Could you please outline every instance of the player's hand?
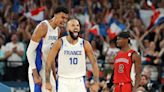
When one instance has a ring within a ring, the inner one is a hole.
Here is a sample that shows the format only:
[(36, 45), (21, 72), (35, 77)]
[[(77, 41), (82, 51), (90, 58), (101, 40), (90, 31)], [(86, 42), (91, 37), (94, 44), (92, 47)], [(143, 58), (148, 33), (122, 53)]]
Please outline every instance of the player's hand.
[(91, 88), (91, 92), (98, 92), (99, 88), (99, 83), (95, 83), (89, 88)]
[(36, 84), (42, 85), (42, 80), (37, 71), (37, 69), (32, 69), (33, 73), (32, 72), (34, 81)]
[(136, 89), (138, 88), (132, 88), (132, 92), (136, 92)]
[(37, 76), (33, 76), (34, 78), (34, 82), (37, 84), (41, 85), (42, 84), (42, 80), (40, 76), (39, 75)]
[(49, 90), (51, 92), (52, 90), (52, 86), (50, 82), (46, 82), (45, 86), (47, 90)]

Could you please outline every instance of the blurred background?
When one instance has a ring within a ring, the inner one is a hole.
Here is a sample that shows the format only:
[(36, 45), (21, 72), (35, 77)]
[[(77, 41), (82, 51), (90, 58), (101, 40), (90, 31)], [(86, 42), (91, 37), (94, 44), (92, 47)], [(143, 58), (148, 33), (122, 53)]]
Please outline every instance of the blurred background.
[[(128, 31), (131, 36), (130, 44), (132, 48), (136, 50), (141, 55), (142, 63), (142, 76), (138, 92), (164, 92), (164, 0), (0, 0), (0, 92), (29, 92), (28, 79), (28, 64), (26, 56), (26, 52), (31, 36), (37, 24), (41, 21), (45, 19), (47, 20), (52, 18), (54, 14), (54, 9), (60, 5), (66, 6), (69, 9), (71, 17), (75, 17), (79, 19), (82, 25), (81, 32), (81, 36), (86, 39), (90, 41), (92, 46), (99, 65), (100, 71), (100, 84), (101, 88), (99, 92), (112, 92), (112, 87), (110, 88), (107, 87), (107, 83), (109, 83), (113, 68), (114, 58), (119, 50), (116, 45), (116, 38), (117, 34), (123, 31)], [(86, 85), (88, 92), (93, 82), (92, 69), (88, 59), (87, 60), (87, 64)], [(65, 33), (63, 28), (63, 36)]]

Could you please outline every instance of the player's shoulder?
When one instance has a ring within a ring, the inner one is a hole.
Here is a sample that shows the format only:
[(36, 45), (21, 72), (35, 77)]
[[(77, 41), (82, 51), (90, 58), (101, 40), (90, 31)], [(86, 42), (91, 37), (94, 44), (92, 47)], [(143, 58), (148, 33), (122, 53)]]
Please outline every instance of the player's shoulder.
[(137, 58), (141, 58), (140, 54), (138, 54), (140, 53), (134, 50), (132, 54), (132, 59), (133, 61), (137, 59)]
[(62, 45), (63, 43), (63, 42), (62, 38), (58, 38), (60, 39), (57, 39), (55, 43), (58, 45)]
[(42, 21), (42, 22), (39, 23), (36, 27), (33, 35), (40, 35), (40, 37), (44, 37), (47, 33), (47, 31), (48, 27), (46, 23)]
[(132, 55), (139, 55), (139, 52), (133, 49), (130, 51)]
[(140, 57), (140, 54), (138, 52), (134, 52), (133, 54), (132, 52), (132, 57)]
[(39, 23), (37, 27), (39, 29), (40, 29), (44, 30), (48, 28), (46, 21), (43, 21)]
[(86, 45), (90, 45), (90, 42), (86, 40), (81, 38), (83, 40), (84, 44), (84, 47)]
[(89, 41), (85, 40), (84, 41), (84, 49), (87, 50), (91, 50), (92, 48), (92, 47)]

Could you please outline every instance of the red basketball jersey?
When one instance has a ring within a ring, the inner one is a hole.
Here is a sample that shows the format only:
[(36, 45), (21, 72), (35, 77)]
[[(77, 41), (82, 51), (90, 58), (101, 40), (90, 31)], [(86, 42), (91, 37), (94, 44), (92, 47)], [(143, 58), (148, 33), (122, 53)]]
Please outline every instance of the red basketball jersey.
[(131, 77), (130, 76), (132, 64), (133, 63), (131, 59), (132, 57), (131, 56), (134, 51), (135, 50), (131, 50), (127, 52), (119, 51), (115, 59), (114, 66), (114, 83), (122, 83), (131, 82)]

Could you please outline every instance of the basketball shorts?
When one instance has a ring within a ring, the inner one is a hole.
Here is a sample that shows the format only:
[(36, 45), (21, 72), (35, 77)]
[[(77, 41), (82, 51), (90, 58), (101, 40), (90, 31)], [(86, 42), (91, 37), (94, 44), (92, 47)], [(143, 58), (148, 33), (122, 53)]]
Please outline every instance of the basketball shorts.
[(76, 78), (67, 78), (59, 77), (57, 81), (58, 82), (57, 85), (58, 83), (57, 88), (57, 92), (86, 92), (85, 81), (84, 77)]
[(132, 92), (132, 84), (130, 83), (124, 83), (126, 84), (118, 85), (120, 84), (115, 84), (114, 91), (115, 92)]
[[(30, 88), (30, 92), (50, 92), (47, 90), (46, 89), (44, 86), (35, 84), (33, 78), (32, 73), (28, 73), (29, 83)], [(52, 70), (50, 76), (50, 80), (52, 87), (52, 92), (56, 92), (56, 82), (53, 76)], [(45, 84), (46, 80), (45, 82), (46, 77), (45, 79), (45, 74), (43, 70), (44, 69), (42, 69), (39, 74), (40, 74), (42, 80), (42, 84)]]

